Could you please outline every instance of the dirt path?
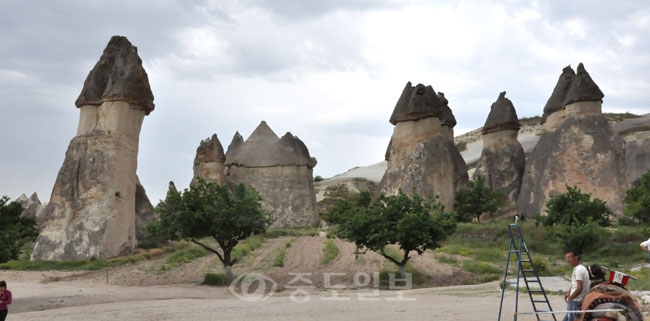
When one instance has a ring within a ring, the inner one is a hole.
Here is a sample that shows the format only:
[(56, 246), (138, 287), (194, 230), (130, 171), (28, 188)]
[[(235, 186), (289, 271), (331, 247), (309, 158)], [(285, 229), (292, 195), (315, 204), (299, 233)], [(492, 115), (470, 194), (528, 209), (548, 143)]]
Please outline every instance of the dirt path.
[[(321, 320), (328, 321), (351, 320), (456, 320), (497, 319), (499, 312), (501, 293), (495, 282), (481, 285), (429, 288), (404, 291), (378, 290), (374, 293), (355, 290), (334, 292), (323, 290), (311, 290), (307, 296), (295, 296), (290, 289), (276, 293), (262, 301), (250, 302), (236, 297), (224, 287), (216, 288), (192, 285), (138, 286), (128, 287), (108, 284), (91, 280), (64, 281), (43, 283), (43, 279), (58, 273), (22, 272), (10, 272), (2, 271), (0, 279), (11, 279), (10, 288), (14, 293), (14, 302), (11, 306), (9, 320), (151, 320)], [(506, 292), (502, 314), (502, 320), (511, 320), (514, 309), (514, 292)], [(561, 296), (551, 296), (553, 305), (561, 309), (563, 304)], [(517, 320), (536, 320), (533, 316), (522, 315)], [(527, 308), (525, 301), (520, 301), (520, 312), (525, 312)]]

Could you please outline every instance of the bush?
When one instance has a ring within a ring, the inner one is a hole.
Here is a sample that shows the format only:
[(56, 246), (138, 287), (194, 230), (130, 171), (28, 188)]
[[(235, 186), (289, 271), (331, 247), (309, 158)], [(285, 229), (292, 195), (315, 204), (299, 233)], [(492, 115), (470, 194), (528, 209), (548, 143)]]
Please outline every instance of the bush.
[(204, 279), (202, 283), (202, 285), (216, 286), (225, 286), (229, 285), (228, 278), (224, 273), (207, 273), (204, 275)]

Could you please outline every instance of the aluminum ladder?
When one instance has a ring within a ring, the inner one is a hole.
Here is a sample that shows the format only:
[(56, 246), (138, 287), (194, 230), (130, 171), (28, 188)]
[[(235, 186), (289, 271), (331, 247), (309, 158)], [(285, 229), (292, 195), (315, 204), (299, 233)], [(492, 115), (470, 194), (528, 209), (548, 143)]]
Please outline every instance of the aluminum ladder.
[[(501, 302), (499, 310), (499, 321), (501, 320), (501, 316), (505, 292), (510, 284), (516, 284), (515, 309), (513, 316), (513, 321), (517, 321), (520, 283), (520, 279), (523, 279), (525, 285), (534, 311), (538, 321), (541, 321), (540, 315), (548, 315), (552, 316), (552, 320), (557, 321), (555, 314), (552, 311), (551, 305), (541, 282), (538, 274), (526, 245), (524, 241), (524, 237), (517, 223), (509, 224), (508, 232), (510, 237), (507, 259), (502, 286)], [(510, 262), (516, 254), (516, 261), (516, 281), (508, 281)]]

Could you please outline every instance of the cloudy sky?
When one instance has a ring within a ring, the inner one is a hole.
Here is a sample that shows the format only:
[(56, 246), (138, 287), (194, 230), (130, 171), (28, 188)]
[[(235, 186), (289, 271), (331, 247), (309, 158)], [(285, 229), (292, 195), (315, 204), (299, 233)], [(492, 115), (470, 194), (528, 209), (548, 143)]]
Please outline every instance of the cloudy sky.
[(604, 112), (650, 113), (650, 5), (645, 1), (630, 0), (610, 1), (523, 1), (279, 0), (64, 0), (58, 1), (0, 0), (0, 134), (3, 149), (0, 155), (0, 194), (12, 198), (37, 192), (42, 202), (47, 202), (70, 140), (75, 136), (80, 112), (74, 104), (84, 82), (112, 35), (124, 35), (138, 48), (155, 97), (155, 110), (145, 118), (140, 137), (138, 174), (154, 205), (164, 197), (169, 181), (184, 189), (192, 178), (192, 165), (198, 143), (215, 133), (226, 150), (236, 130), (246, 139), (263, 119), (280, 137), (288, 131), (300, 138), (318, 161), (313, 173), (327, 178), (357, 166), (371, 165), (382, 160), (393, 129), (388, 120), (406, 82), (422, 83), (444, 93), (457, 120), (456, 135), (481, 127), (500, 92), (506, 90), (520, 117), (539, 116), (564, 66), (583, 64), (604, 93)]

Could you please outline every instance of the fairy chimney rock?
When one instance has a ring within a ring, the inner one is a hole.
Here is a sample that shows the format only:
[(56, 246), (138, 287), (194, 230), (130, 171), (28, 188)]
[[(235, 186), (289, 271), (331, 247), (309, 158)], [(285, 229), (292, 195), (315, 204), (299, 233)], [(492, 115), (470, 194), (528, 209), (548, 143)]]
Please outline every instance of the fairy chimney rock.
[(497, 100), (491, 106), (491, 110), (483, 127), (483, 148), (473, 176), (474, 180), (479, 176), (484, 177), (488, 187), (502, 191), (506, 197), (506, 206), (495, 216), (502, 216), (514, 214), (519, 193), (526, 159), (523, 148), (517, 139), (520, 125), (514, 106), (510, 100), (505, 97), (506, 92), (501, 92)]
[(544, 128), (548, 130), (554, 130), (566, 118), (564, 113), (566, 96), (575, 78), (575, 71), (570, 66), (566, 66), (563, 70), (543, 110), (543, 114), (541, 119), (541, 123), (544, 124)]
[(108, 258), (131, 253), (137, 247), (136, 230), (136, 210), (141, 210), (148, 213), (150, 206), (140, 203), (136, 209), (136, 201), (149, 202), (143, 190), (137, 191), (138, 179), (136, 173), (139, 136), (144, 117), (154, 110), (153, 95), (150, 88), (148, 78), (136, 49), (124, 36), (113, 36), (109, 42), (101, 57), (86, 79), (75, 105), (81, 110), (77, 135), (71, 140), (49, 201), (43, 215), (43, 227), (32, 252), (32, 259), (49, 260)]
[(453, 209), (453, 199), (455, 192), (466, 185), (468, 178), (467, 167), (460, 153), (453, 142), (453, 133), (452, 129), (455, 124), (455, 119), (443, 94), (436, 94), (432, 87), (419, 84), (414, 87), (408, 82), (401, 95), (390, 118), (390, 123), (395, 125), (385, 157), (388, 161), (387, 168), (379, 187), (378, 193), (386, 195), (396, 195), (401, 188), (406, 194), (414, 191), (421, 195), (439, 196), (440, 202), (445, 205), (447, 209)]
[(224, 153), (224, 150), (216, 134), (213, 134), (211, 137), (201, 141), (196, 151), (193, 168), (194, 175), (191, 184), (195, 184), (199, 177), (209, 182), (214, 182), (221, 185), (225, 183), (224, 165), (226, 157)]
[(582, 63), (580, 63), (577, 69), (576, 75), (567, 94), (564, 102), (565, 106), (565, 110), (568, 118), (572, 115), (599, 114), (602, 114), (602, 100), (604, 95), (596, 83), (592, 79)]
[(615, 215), (621, 215), (625, 190), (629, 185), (630, 169), (627, 164), (631, 155), (636, 153), (632, 150), (626, 150), (626, 140), (610, 126), (609, 121), (600, 113), (603, 94), (580, 63), (564, 101), (566, 118), (557, 128), (542, 135), (526, 162), (518, 204), (518, 214), (525, 216), (533, 216), (537, 214), (544, 214), (546, 203), (554, 196), (566, 192), (566, 186), (579, 188), (581, 192), (591, 194), (591, 197), (605, 201)]
[(227, 183), (243, 183), (253, 187), (261, 194), (263, 206), (272, 213), (275, 220), (272, 227), (297, 227), (314, 226), (318, 224), (318, 214), (313, 183), (313, 169), (317, 163), (316, 159), (311, 157), (305, 144), (297, 137), (288, 132), (280, 139), (272, 130), (263, 120), (245, 142), (239, 133), (235, 134), (226, 154), (225, 169)]

